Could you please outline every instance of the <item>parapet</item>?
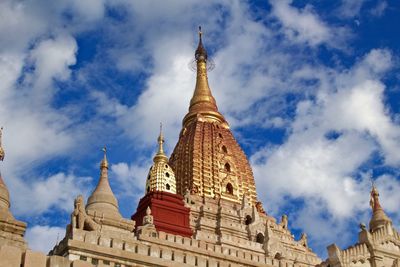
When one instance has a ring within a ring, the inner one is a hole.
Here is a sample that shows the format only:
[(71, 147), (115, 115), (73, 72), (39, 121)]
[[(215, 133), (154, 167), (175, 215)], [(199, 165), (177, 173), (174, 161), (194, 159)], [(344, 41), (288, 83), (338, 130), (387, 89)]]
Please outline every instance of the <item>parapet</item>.
[(43, 253), (39, 252), (35, 252), (30, 250), (22, 250), (14, 246), (2, 246), (0, 249), (0, 267), (93, 267), (93, 265), (85, 261), (77, 260), (72, 261), (64, 257), (58, 256), (48, 256)]

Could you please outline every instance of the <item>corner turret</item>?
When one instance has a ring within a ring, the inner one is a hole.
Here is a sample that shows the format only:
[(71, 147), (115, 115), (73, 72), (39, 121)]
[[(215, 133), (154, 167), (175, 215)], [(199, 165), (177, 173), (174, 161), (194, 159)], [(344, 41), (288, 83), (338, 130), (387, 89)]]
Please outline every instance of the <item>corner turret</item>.
[[(25, 233), (26, 227), (26, 223), (16, 220), (12, 214), (10, 210), (10, 197), (8, 189), (4, 181), (0, 171), (0, 247), (3, 245), (8, 245), (24, 249), (28, 247), (23, 237)], [(3, 126), (0, 129), (0, 161), (4, 161), (5, 156), (5, 152), (2, 146), (2, 138)]]
[(388, 223), (391, 223), (391, 221), (384, 211), (380, 203), (379, 198), (379, 193), (377, 189), (373, 183), (370, 195), (370, 204), (372, 211), (372, 217), (369, 224), (370, 231), (373, 232), (382, 227)]

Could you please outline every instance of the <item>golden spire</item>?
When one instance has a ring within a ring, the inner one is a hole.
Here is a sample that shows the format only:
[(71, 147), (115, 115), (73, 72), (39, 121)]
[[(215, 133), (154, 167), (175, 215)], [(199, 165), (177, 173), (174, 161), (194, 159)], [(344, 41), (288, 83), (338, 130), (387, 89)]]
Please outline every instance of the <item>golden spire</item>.
[(166, 162), (168, 161), (168, 158), (164, 152), (163, 148), (164, 140), (163, 134), (162, 131), (162, 123), (160, 123), (160, 132), (159, 136), (157, 140), (158, 140), (158, 144), (159, 146), (158, 151), (153, 159), (154, 162), (156, 163), (161, 161)]
[(98, 214), (103, 214), (106, 216), (116, 218), (120, 218), (122, 217), (119, 212), (118, 205), (118, 201), (113, 193), (109, 183), (108, 176), (108, 163), (106, 155), (106, 149), (105, 147), (101, 150), (104, 152), (104, 156), (100, 164), (100, 178), (98, 183), (95, 189), (89, 198), (86, 207), (86, 211), (92, 211)]
[(372, 182), (372, 187), (370, 195), (370, 204), (372, 211), (372, 217), (370, 221), (370, 231), (373, 231), (381, 227), (391, 221), (385, 213), (380, 203), (379, 198), (379, 193), (373, 181)]
[(207, 71), (207, 65), (208, 55), (206, 50), (203, 45), (202, 40), (202, 34), (201, 27), (199, 27), (199, 41), (198, 46), (195, 52), (195, 57), (197, 68), (197, 73), (195, 90), (192, 98), (190, 102), (189, 112), (182, 121), (184, 126), (194, 119), (198, 115), (203, 115), (204, 118), (213, 121), (225, 122), (224, 117), (218, 111), (215, 99), (212, 95), (208, 82)]

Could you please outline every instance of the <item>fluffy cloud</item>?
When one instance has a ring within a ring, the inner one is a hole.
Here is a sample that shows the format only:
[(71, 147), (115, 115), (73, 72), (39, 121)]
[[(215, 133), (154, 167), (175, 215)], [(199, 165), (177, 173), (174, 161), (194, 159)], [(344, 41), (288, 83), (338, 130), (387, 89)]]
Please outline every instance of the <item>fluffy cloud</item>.
[[(395, 123), (385, 108), (383, 95), (385, 87), (379, 80), (392, 65), (390, 52), (386, 50), (373, 50), (350, 69), (337, 72), (329, 79), (329, 71), (315, 71), (315, 75), (331, 81), (329, 87), (320, 82), (321, 87), (315, 98), (299, 102), (297, 106), (296, 117), (292, 124), (290, 135), (284, 143), (277, 147), (267, 147), (253, 155), (252, 159), (259, 192), (263, 192), (265, 204), (274, 215), (291, 205), (290, 200), (295, 201), (302, 200), (304, 204), (296, 204), (303, 207), (301, 211), (294, 214), (295, 224), (310, 232), (312, 237), (317, 244), (321, 244), (327, 239), (335, 241), (335, 235), (348, 229), (348, 223), (364, 218), (367, 210), (370, 186), (370, 174), (362, 171), (363, 165), (370, 161), (379, 152), (388, 166), (398, 167), (400, 163), (397, 151), (400, 147), (400, 126)], [(383, 191), (394, 190), (399, 186), (399, 182), (391, 176), (375, 177)], [(388, 206), (388, 210), (392, 210), (393, 201), (397, 201), (396, 197), (389, 197), (393, 200), (382, 199)], [(330, 228), (338, 231), (323, 231), (319, 234), (321, 223), (326, 223)], [(351, 238), (351, 235), (342, 236), (339, 242), (345, 243), (346, 238)], [(389, 196), (393, 196), (392, 192), (383, 192)]]
[(49, 211), (55, 212), (58, 211), (71, 211), (73, 208), (73, 201), (76, 196), (80, 194), (87, 196), (90, 189), (89, 184), (92, 178), (86, 177), (77, 177), (73, 175), (67, 175), (63, 173), (58, 173), (49, 177), (37, 178), (28, 184), (25, 182), (18, 179), (18, 177), (10, 177), (9, 172), (5, 172), (5, 177), (15, 179), (7, 179), (6, 183), (11, 193), (19, 192), (15, 194), (11, 194), (12, 209), (16, 216), (30, 216), (40, 214)]
[(349, 18), (353, 17), (358, 16), (362, 7), (365, 2), (365, 0), (342, 0), (341, 6), (340, 6), (338, 12), (339, 10), (340, 15), (344, 17), (345, 18)]
[(61, 241), (65, 234), (65, 228), (45, 226), (36, 225), (28, 228), (25, 237), (28, 242), (29, 248), (36, 251), (40, 251), (46, 254), (55, 246), (57, 242)]
[(307, 5), (302, 9), (298, 9), (290, 5), (292, 1), (286, 0), (282, 1), (270, 1), (273, 7), (272, 14), (275, 17), (281, 22), (285, 30), (284, 33), (289, 40), (296, 42), (306, 43), (313, 47), (322, 44), (338, 48), (343, 46), (342, 41), (348, 37), (348, 31), (344, 28), (334, 27), (327, 24), (314, 12), (312, 6)]
[(143, 166), (135, 165), (128, 165), (127, 163), (123, 162), (118, 163), (111, 166), (111, 177), (115, 178), (116, 181), (115, 184), (118, 184), (119, 189), (124, 195), (133, 196), (137, 198), (142, 197), (145, 190), (145, 185), (146, 179), (151, 163), (146, 161), (147, 165), (143, 163)]
[[(72, 127), (76, 119), (62, 109), (57, 108), (53, 101), (60, 89), (55, 82), (65, 81), (71, 78), (70, 67), (76, 63), (76, 56), (78, 48), (76, 40), (71, 33), (79, 30), (74, 20), (67, 24), (72, 29), (67, 29), (65, 24), (67, 17), (60, 15), (65, 12), (70, 12), (71, 17), (75, 17), (76, 10), (83, 10), (81, 6), (77, 3), (73, 5), (62, 1), (57, 4), (49, 3), (44, 4), (40, 1), (1, 1), (0, 6), (1, 14), (0, 33), (3, 37), (0, 43), (0, 76), (2, 80), (0, 87), (0, 124), (4, 126), (3, 145), (6, 151), (6, 159), (2, 168), (2, 173), (10, 190), (12, 201), (12, 206), (17, 215), (40, 214), (51, 208), (68, 209), (63, 202), (73, 200), (73, 195), (79, 191), (76, 186), (82, 186), (86, 178), (82, 179), (62, 173), (48, 173), (44, 175), (36, 172), (36, 168), (51, 159), (66, 155), (83, 138), (88, 129)], [(86, 12), (93, 11), (87, 5)], [(96, 11), (99, 17), (104, 12)], [(31, 207), (26, 203), (36, 203)]]
[(379, 1), (375, 7), (370, 10), (371, 15), (375, 16), (376, 17), (381, 17), (385, 12), (388, 6), (388, 5), (387, 1)]
[(34, 86), (38, 90), (42, 90), (49, 87), (51, 85), (52, 79), (65, 80), (69, 77), (70, 73), (69, 66), (76, 64), (76, 59), (77, 45), (75, 40), (72, 36), (65, 35), (52, 39), (48, 39), (41, 42), (31, 51), (30, 58), (35, 69), (34, 74)]

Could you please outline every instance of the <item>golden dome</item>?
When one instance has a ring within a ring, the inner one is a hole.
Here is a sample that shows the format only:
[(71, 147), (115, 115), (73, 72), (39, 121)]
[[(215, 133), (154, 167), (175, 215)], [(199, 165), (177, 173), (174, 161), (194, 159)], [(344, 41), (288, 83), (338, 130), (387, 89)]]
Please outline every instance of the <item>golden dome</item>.
[(249, 198), (254, 206), (257, 202), (257, 198), (254, 179), (251, 167), (245, 154), (234, 137), (224, 117), (218, 110), (216, 102), (212, 94), (208, 83), (207, 72), (207, 65), (208, 56), (202, 42), (202, 34), (200, 31), (199, 36), (199, 44), (195, 54), (197, 69), (197, 75), (196, 84), (193, 96), (190, 102), (189, 111), (183, 119), (183, 125), (178, 142), (170, 158), (169, 163), (175, 172), (176, 178), (177, 193), (183, 195), (188, 189), (194, 194), (209, 197), (222, 198), (234, 201), (240, 203), (245, 193)]
[(165, 154), (163, 148), (164, 138), (162, 132), (162, 126), (160, 126), (160, 134), (158, 138), (158, 142), (159, 146), (158, 151), (153, 159), (154, 164), (151, 167), (149, 171), (146, 183), (146, 193), (153, 191), (161, 191), (168, 192), (176, 194), (176, 184), (175, 175), (172, 169), (168, 164), (168, 158)]

